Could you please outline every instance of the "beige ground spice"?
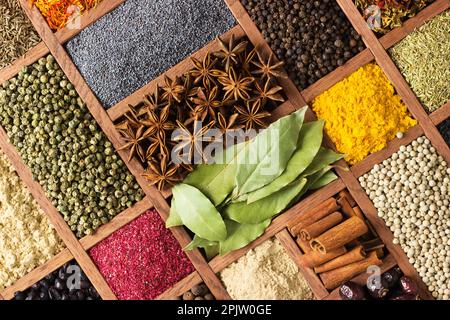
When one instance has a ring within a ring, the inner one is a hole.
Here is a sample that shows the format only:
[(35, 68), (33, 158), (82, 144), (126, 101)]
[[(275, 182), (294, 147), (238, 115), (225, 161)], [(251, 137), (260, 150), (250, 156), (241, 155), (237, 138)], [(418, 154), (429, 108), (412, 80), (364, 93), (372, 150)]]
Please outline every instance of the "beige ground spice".
[(220, 277), (231, 297), (236, 300), (314, 300), (312, 292), (303, 277), (299, 273), (298, 268), (289, 256), (278, 240), (268, 240), (249, 252), (237, 261), (226, 268), (220, 273)]
[(46, 262), (53, 256), (61, 251), (64, 246), (50, 222), (19, 178), (3, 153), (0, 150), (0, 290), (11, 285), (17, 280), (35, 268)]

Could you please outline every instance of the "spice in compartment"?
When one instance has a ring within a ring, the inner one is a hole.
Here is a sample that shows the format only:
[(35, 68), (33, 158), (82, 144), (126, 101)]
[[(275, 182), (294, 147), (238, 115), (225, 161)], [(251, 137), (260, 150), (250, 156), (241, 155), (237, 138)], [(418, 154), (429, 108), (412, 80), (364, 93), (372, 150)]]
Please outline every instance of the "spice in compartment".
[(90, 255), (93, 260), (118, 298), (122, 300), (150, 300), (154, 299), (195, 270), (175, 238), (170, 231), (165, 228), (164, 223), (157, 211), (152, 210), (145, 213), (98, 244), (90, 250)]
[(0, 290), (11, 285), (16, 281), (35, 268), (45, 263), (62, 250), (64, 246), (45, 214), (33, 198), (8, 161), (6, 157), (0, 150)]
[(391, 30), (402, 26), (403, 22), (417, 14), (421, 10), (434, 1), (435, 0), (359, 0), (355, 0), (354, 2), (363, 15), (369, 26), (372, 30), (380, 35), (388, 33)]
[(400, 245), (409, 259), (410, 263), (414, 266), (435, 298), (448, 300), (450, 296), (450, 270), (449, 266), (450, 256), (450, 205), (449, 201), (450, 187), (450, 169), (442, 157), (436, 153), (435, 149), (426, 137), (420, 137), (407, 146), (401, 146), (399, 150), (380, 164), (374, 166), (370, 172), (359, 178), (360, 183), (378, 210), (378, 215), (385, 220), (386, 224), (391, 230), (394, 236), (393, 242)]
[(394, 138), (398, 132), (403, 133), (416, 124), (416, 120), (412, 119), (405, 105), (401, 100), (400, 96), (396, 94), (392, 85), (380, 67), (372, 62), (362, 67), (314, 99), (312, 107), (318, 118), (325, 120), (325, 127), (326, 131), (336, 146), (338, 151), (346, 154), (345, 160), (352, 165), (362, 160), (368, 155), (385, 148), (387, 143)]
[(122, 118), (117, 121), (116, 127), (126, 142), (122, 148), (130, 151), (130, 158), (138, 158), (146, 169), (143, 175), (151, 184), (155, 184), (160, 190), (182, 180), (194, 168), (193, 164), (206, 163), (210, 158), (204, 150), (216, 146), (233, 144), (233, 134), (239, 138), (241, 132), (237, 129), (242, 129), (247, 132), (267, 127), (271, 111), (284, 100), (282, 89), (277, 83), (276, 78), (286, 76), (279, 70), (283, 63), (275, 63), (272, 56), (263, 58), (253, 49), (247, 39), (236, 39), (232, 35), (228, 41), (217, 39), (220, 50), (215, 52), (209, 52), (200, 60), (192, 58), (193, 68), (180, 77), (171, 78), (165, 77), (164, 84), (161, 88), (157, 86), (152, 94), (146, 96), (143, 103), (130, 107)]
[(76, 24), (80, 22), (76, 20), (88, 10), (95, 7), (99, 3), (103, 0), (29, 0), (31, 5), (35, 5), (41, 12), (43, 16), (46, 20), (51, 29), (58, 30), (64, 27), (67, 23), (73, 23), (76, 27)]
[(83, 271), (76, 262), (71, 262), (66, 264), (57, 270), (51, 273), (44, 278), (33, 285), (29, 288), (22, 292), (16, 292), (14, 296), (14, 300), (101, 300), (101, 298)]
[(313, 269), (319, 276), (327, 290), (332, 290), (366, 270), (369, 266), (382, 264), (380, 258), (384, 256), (383, 244), (380, 239), (376, 237), (375, 233), (350, 194), (345, 190), (340, 192), (337, 198), (329, 198), (318, 206), (300, 214), (288, 223), (288, 228), (291, 234), (297, 238), (297, 243), (304, 253), (299, 259), (299, 263), (304, 267)]
[(223, 0), (161, 0), (155, 1), (127, 0), (123, 4), (82, 31), (66, 44), (67, 51), (93, 91), (102, 103), (105, 108), (109, 108), (139, 89), (155, 78), (234, 26), (236, 21)]
[(23, 69), (17, 76), (2, 84), (0, 88), (0, 123), (7, 132), (11, 142), (16, 146), (23, 160), (32, 171), (34, 179), (42, 185), (48, 197), (63, 216), (78, 238), (91, 234), (99, 227), (106, 223), (135, 202), (142, 199), (143, 193), (134, 178), (114, 150), (112, 145), (104, 135), (75, 90), (51, 55)]
[(269, 239), (254, 249), (249, 251), (243, 256), (220, 272), (220, 277), (231, 297), (236, 300), (313, 300), (314, 296), (306, 281), (299, 272), (298, 268), (278, 240)]
[(27, 51), (35, 46), (40, 42), (40, 38), (26, 15), (21, 8), (18, 0), (1, 0), (0, 5), (0, 69), (4, 68), (18, 58), (24, 55)]
[(285, 61), (289, 76), (299, 88), (304, 89), (346, 62), (365, 48), (363, 41), (353, 28), (336, 1), (328, 0), (321, 1), (309, 0), (296, 0), (292, 1), (274, 0), (270, 1), (264, 0), (240, 0), (279, 59)]
[(449, 84), (450, 74), (450, 47), (448, 44), (450, 41), (450, 10), (447, 10), (426, 23), (411, 33), (389, 50), (389, 54), (422, 104), (428, 112), (432, 112), (450, 100), (450, 88)]

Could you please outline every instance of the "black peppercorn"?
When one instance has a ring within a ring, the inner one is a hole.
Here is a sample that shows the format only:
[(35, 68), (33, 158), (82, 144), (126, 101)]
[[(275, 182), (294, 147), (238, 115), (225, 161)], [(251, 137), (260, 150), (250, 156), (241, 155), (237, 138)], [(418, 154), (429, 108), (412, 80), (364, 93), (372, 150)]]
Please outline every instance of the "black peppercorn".
[(356, 54), (365, 49), (364, 44), (343, 13), (336, 1), (322, 0), (241, 0), (242, 3), (278, 58), (285, 61), (287, 72), (296, 85), (303, 89), (343, 64)]

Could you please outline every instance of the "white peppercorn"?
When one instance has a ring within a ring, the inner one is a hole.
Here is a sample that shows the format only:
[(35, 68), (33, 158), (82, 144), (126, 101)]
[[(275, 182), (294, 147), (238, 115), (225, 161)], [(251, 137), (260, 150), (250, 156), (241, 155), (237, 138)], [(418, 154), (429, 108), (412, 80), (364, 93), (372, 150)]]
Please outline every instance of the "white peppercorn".
[(362, 176), (360, 180), (362, 186), (370, 197), (378, 211), (378, 215), (385, 220), (386, 224), (392, 231), (394, 236), (393, 243), (401, 246), (405, 252), (411, 264), (415, 267), (435, 298), (440, 299), (449, 299), (450, 275), (449, 268), (450, 254), (450, 210), (448, 196), (450, 189), (450, 170), (441, 156), (437, 154), (435, 149), (427, 138), (420, 137), (407, 146), (401, 146), (398, 151), (380, 164), (375, 165), (369, 173)]

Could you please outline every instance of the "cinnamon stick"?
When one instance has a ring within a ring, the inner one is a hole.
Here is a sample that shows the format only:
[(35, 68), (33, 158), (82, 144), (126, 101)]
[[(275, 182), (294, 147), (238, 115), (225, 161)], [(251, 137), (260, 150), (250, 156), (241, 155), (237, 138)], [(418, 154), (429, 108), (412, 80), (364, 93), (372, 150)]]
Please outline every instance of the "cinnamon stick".
[(368, 228), (363, 220), (357, 217), (353, 217), (348, 219), (336, 226), (310, 241), (311, 248), (316, 251), (323, 253), (326, 253), (335, 249), (343, 246), (356, 239), (364, 234), (368, 232)]
[(357, 275), (367, 270), (368, 266), (376, 265), (378, 266), (382, 264), (382, 262), (377, 256), (376, 252), (371, 252), (366, 259), (356, 262), (350, 264), (330, 271), (325, 272), (319, 275), (326, 289), (332, 290), (338, 287), (345, 282), (351, 279)]
[(363, 246), (359, 246), (346, 253), (327, 262), (322, 265), (313, 269), (317, 273), (322, 273), (342, 267), (358, 261), (364, 260), (367, 256)]
[[(345, 217), (350, 218), (354, 216), (356, 216), (356, 214), (353, 209), (348, 200), (346, 197), (340, 197), (337, 201), (337, 203), (341, 206), (341, 210)], [(363, 217), (362, 219), (364, 219)]]
[(365, 219), (363, 214), (362, 213), (361, 209), (357, 206), (356, 206), (352, 208), (354, 213), (360, 218), (364, 220)]
[(349, 190), (344, 189), (338, 193), (339, 197), (343, 197), (347, 198), (348, 202), (350, 203), (351, 207), (355, 207), (357, 204), (353, 197), (352, 197), (348, 191)]
[(309, 225), (319, 220), (333, 212), (337, 211), (340, 207), (339, 206), (334, 198), (330, 198), (324, 202), (313, 209), (299, 216), (295, 219), (291, 221), (288, 225), (289, 230), (293, 236), (297, 236), (304, 227)]
[(344, 246), (336, 249), (325, 254), (315, 251), (311, 251), (303, 255), (299, 258), (299, 263), (303, 266), (309, 268), (314, 268), (319, 266), (333, 259), (346, 253), (347, 251)]
[(300, 231), (300, 235), (301, 239), (310, 241), (314, 237), (318, 236), (333, 227), (342, 222), (343, 218), (342, 214), (339, 212), (335, 212), (325, 217), (310, 225), (305, 227)]
[(297, 237), (296, 240), (297, 243), (300, 248), (305, 254), (311, 252), (312, 250), (308, 241), (305, 241), (303, 240), (299, 237)]

